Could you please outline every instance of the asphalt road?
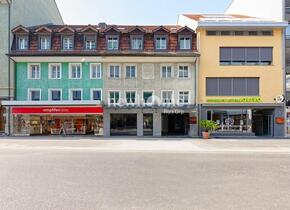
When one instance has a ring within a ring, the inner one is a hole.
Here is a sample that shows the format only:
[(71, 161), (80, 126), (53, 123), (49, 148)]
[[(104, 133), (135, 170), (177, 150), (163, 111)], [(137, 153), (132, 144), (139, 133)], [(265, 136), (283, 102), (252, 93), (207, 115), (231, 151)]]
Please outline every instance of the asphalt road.
[(168, 209), (172, 210), (193, 209), (285, 209), (290, 209), (290, 155), (276, 154), (199, 154), (173, 153), (128, 153), (66, 150), (18, 150), (0, 149), (0, 209), (7, 210), (13, 209), (26, 210), (77, 210), (106, 209), (111, 210), (120, 209), (157, 210)]

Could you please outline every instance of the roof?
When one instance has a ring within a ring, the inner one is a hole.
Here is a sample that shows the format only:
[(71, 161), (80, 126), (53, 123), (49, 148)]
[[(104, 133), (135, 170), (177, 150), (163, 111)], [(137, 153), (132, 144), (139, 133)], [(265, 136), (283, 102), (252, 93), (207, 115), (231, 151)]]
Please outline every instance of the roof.
[(287, 27), (288, 23), (275, 20), (259, 18), (238, 14), (183, 14), (182, 16), (187, 18), (191, 20), (196, 23), (196, 27), (219, 27), (223, 26), (230, 27)]

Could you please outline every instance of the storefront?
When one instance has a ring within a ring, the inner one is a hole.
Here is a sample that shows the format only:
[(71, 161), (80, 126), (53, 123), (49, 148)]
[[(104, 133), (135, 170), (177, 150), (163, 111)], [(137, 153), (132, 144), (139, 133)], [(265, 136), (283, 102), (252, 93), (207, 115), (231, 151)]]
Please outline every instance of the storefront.
[(5, 132), (5, 128), (6, 118), (5, 120), (6, 111), (5, 107), (0, 105), (0, 133), (4, 133)]
[(11, 120), (11, 134), (15, 136), (45, 135), (103, 135), (103, 108), (100, 106), (94, 106), (89, 106), (10, 106)]
[(104, 109), (104, 136), (120, 136), (124, 135), (129, 136), (193, 136), (198, 136), (197, 111), (196, 107), (160, 107), (156, 107), (132, 108), (121, 107), (115, 108), (110, 107)]
[(216, 122), (218, 126), (217, 130), (213, 132), (213, 136), (234, 136), (247, 137), (253, 136), (276, 137), (280, 137), (284, 136), (284, 109), (282, 105), (265, 106), (261, 105), (255, 106), (247, 105), (241, 106), (207, 105), (203, 105), (201, 108), (201, 115), (202, 119), (212, 120)]

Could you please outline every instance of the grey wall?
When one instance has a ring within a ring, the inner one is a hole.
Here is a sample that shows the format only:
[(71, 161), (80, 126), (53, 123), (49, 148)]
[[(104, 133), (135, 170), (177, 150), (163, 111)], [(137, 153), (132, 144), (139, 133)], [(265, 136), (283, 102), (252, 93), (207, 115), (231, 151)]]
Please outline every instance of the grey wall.
[[(19, 25), (29, 26), (36, 25), (46, 24), (50, 23), (59, 24), (63, 24), (63, 21), (55, 0), (13, 0), (11, 7), (11, 29)], [(0, 98), (8, 96), (8, 59), (6, 55), (8, 52), (8, 18), (8, 4), (0, 3), (0, 38), (1, 36), (0, 45)], [(11, 85), (14, 86), (13, 74), (12, 73)]]

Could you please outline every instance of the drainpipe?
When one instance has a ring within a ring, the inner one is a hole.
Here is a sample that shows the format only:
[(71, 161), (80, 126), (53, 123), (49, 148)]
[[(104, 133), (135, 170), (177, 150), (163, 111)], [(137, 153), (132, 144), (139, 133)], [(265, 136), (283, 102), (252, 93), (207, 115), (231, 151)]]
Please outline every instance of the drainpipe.
[[(11, 47), (11, 8), (12, 0), (7, 0), (8, 6), (8, 99), (10, 102), (11, 98), (11, 63), (10, 59)], [(10, 137), (11, 133), (11, 119), (10, 106), (7, 113), (8, 115), (8, 134)]]

